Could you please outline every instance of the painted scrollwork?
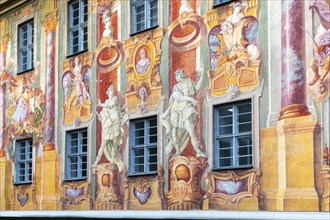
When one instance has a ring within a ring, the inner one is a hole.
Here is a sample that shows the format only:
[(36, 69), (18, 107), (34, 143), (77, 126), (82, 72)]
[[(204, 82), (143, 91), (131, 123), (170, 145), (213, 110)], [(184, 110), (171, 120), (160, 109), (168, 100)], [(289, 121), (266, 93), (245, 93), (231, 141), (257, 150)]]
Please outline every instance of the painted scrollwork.
[(33, 184), (23, 185), (15, 185), (14, 188), (14, 210), (35, 210), (37, 209), (36, 192), (35, 178), (33, 178), (32, 183)]
[(225, 173), (221, 173), (211, 172), (208, 175), (208, 184), (206, 189), (207, 193), (206, 195), (210, 202), (211, 203), (217, 203), (220, 201), (225, 204), (238, 204), (242, 199), (247, 198), (257, 198), (259, 203), (262, 204), (264, 199), (263, 195), (261, 193), (261, 189), (259, 181), (262, 174), (260, 170), (254, 169), (246, 171), (229, 171)]
[(178, 157), (174, 157), (169, 161), (170, 177), (170, 191), (166, 195), (168, 202), (169, 209), (175, 210), (179, 210), (200, 209), (201, 200), (204, 196), (204, 192), (201, 185), (202, 176), (204, 172), (208, 165), (206, 158), (201, 157), (197, 159), (193, 157), (184, 157), (180, 156)]
[[(126, 54), (130, 54), (129, 55), (126, 61), (126, 68), (128, 76), (128, 86), (125, 94), (127, 106), (129, 112), (136, 112), (139, 108), (141, 113), (146, 113), (148, 108), (152, 109), (156, 108), (159, 103), (161, 98), (162, 84), (159, 69), (161, 53), (161, 44), (165, 34), (165, 28), (159, 28), (151, 31), (142, 33), (126, 40), (125, 43)], [(148, 91), (141, 96), (140, 92), (144, 91), (143, 87)]]
[(94, 203), (94, 208), (98, 210), (106, 209), (115, 210), (122, 209), (123, 205), (122, 204), (122, 199), (120, 179), (118, 167), (116, 164), (110, 163), (100, 164), (96, 166), (94, 171), (97, 178), (97, 186), (96, 199)]
[(62, 194), (61, 199), (63, 207), (63, 209), (70, 209), (70, 206), (78, 206), (84, 204), (88, 207), (90, 206), (91, 199), (90, 188), (90, 182), (88, 181), (79, 181), (77, 182), (63, 182), (62, 185)]
[(246, 2), (235, 2), (226, 7), (224, 13), (218, 13), (218, 10), (223, 10), (223, 8), (219, 9), (215, 9), (207, 13), (207, 19), (210, 30), (209, 36), (210, 58), (210, 69), (209, 73), (211, 96), (218, 96), (225, 95), (232, 85), (236, 85), (240, 90), (242, 92), (246, 92), (258, 87), (260, 79), (261, 53), (257, 41), (259, 27), (258, 14), (259, 1), (257, 0)]

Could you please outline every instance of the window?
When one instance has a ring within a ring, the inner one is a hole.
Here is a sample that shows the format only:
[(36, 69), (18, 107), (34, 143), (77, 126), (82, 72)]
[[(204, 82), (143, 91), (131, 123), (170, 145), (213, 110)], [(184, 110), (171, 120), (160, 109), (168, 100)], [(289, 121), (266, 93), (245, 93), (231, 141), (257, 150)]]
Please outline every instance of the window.
[(73, 0), (75, 1), (70, 1), (68, 6), (69, 16), (68, 15), (69, 22), (68, 20), (69, 26), (69, 34), (68, 32), (69, 40), (68, 44), (69, 46), (69, 55), (71, 55), (87, 50), (88, 40), (87, 22), (88, 14), (88, 1), (86, 0)]
[(237, 168), (252, 167), (252, 125), (251, 102), (249, 99), (248, 101), (244, 101), (230, 104), (221, 105), (214, 107), (214, 115), (215, 149), (214, 153), (215, 157), (214, 164), (216, 169), (233, 168)]
[(214, 0), (214, 6), (222, 5), (223, 4), (227, 3), (231, 1), (234, 1), (232, 0)]
[(158, 0), (132, 0), (131, 3), (131, 8), (132, 14), (131, 18), (132, 28), (131, 33), (136, 33), (150, 28), (155, 27), (158, 25)]
[(34, 44), (33, 46), (34, 38), (34, 26), (33, 19), (32, 19), (18, 26), (18, 69), (19, 67), (18, 72), (23, 72), (29, 70), (33, 68), (33, 54)]
[(26, 139), (24, 140), (20, 140), (16, 142), (16, 156), (15, 161), (16, 175), (15, 183), (18, 184), (31, 183), (32, 181), (32, 139)]
[(87, 130), (86, 128), (84, 129), (76, 130), (67, 132), (66, 137), (66, 179), (69, 180), (76, 180), (83, 179), (87, 178), (87, 141), (88, 139), (87, 134)]
[(134, 175), (135, 174), (149, 174), (157, 172), (157, 116), (148, 118), (135, 120), (130, 122), (130, 174)]

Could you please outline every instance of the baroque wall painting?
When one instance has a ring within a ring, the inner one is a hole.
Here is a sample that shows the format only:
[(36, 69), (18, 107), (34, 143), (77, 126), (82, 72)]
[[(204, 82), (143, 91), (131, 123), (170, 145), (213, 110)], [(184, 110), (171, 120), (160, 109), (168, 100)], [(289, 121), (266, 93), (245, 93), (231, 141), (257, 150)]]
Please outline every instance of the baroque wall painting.
[(126, 68), (128, 76), (128, 85), (125, 96), (127, 108), (129, 112), (135, 112), (138, 110), (142, 113), (146, 112), (150, 109), (155, 109), (161, 100), (162, 84), (159, 69), (161, 54), (161, 44), (165, 34), (165, 28), (159, 28), (136, 35), (133, 37), (126, 39), (124, 43), (127, 56), (126, 63)]
[(1, 74), (1, 84), (5, 83), (7, 86), (7, 94), (11, 94), (10, 95), (7, 101), (7, 125), (6, 146), (11, 155), (14, 155), (15, 151), (15, 141), (16, 139), (24, 136), (33, 137), (33, 146), (39, 146), (43, 141), (44, 124), (45, 100), (44, 93), (39, 86), (40, 64), (37, 62), (33, 71), (31, 71), (18, 75), (13, 75), (12, 68), (13, 64), (11, 60)]
[(96, 176), (96, 199), (94, 203), (94, 208), (98, 210), (106, 209), (111, 210), (123, 209), (122, 193), (121, 176), (124, 167), (123, 154), (123, 146), (125, 146), (124, 133), (124, 126), (128, 120), (128, 115), (122, 111), (123, 100), (117, 90), (117, 82), (118, 68), (123, 61), (124, 57), (124, 53), (123, 44), (117, 40), (118, 30), (118, 24), (117, 15), (118, 11), (113, 11), (111, 6), (113, 6), (110, 1), (110, 5), (106, 4), (107, 7), (99, 7), (98, 10), (99, 23), (99, 31), (100, 41), (96, 53), (98, 77), (97, 94), (98, 98), (97, 103), (97, 110), (102, 109), (101, 111), (96, 113), (98, 118), (97, 127), (97, 137), (97, 143), (98, 149), (96, 159), (92, 166), (92, 171)]
[(258, 18), (259, 0), (252, 0), (250, 1), (234, 2), (226, 6), (207, 12), (206, 18), (210, 31), (208, 39), (210, 50), (210, 69), (209, 73), (210, 87), (210, 96), (222, 96), (228, 93), (234, 98), (241, 92), (251, 91), (259, 85), (261, 73), (260, 71), (261, 63), (261, 52), (257, 42), (259, 26)]
[(88, 121), (92, 118), (91, 107), (92, 101), (90, 95), (90, 90), (92, 73), (93, 53), (88, 51), (87, 53), (68, 59), (63, 62), (63, 68), (62, 85), (64, 97), (63, 109), (64, 115), (64, 124), (66, 125), (77, 124)]
[(317, 26), (313, 18), (313, 31), (312, 35), (313, 47), (314, 56), (309, 62), (309, 67), (307, 70), (307, 75), (306, 79), (308, 84), (308, 89), (310, 93), (313, 97), (316, 102), (321, 102), (325, 100), (329, 97), (330, 71), (330, 15), (329, 10), (324, 10), (330, 7), (330, 1), (321, 1), (311, 0), (309, 7), (313, 17), (319, 16), (318, 17), (321, 23)]

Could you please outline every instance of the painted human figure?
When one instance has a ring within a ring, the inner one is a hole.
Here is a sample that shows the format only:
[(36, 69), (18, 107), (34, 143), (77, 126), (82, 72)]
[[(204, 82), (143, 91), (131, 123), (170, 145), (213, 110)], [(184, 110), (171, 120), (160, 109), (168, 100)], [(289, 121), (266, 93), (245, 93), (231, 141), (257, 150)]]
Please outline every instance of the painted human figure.
[(330, 7), (330, 1), (316, 1), (314, 0), (310, 2), (310, 8), (316, 11), (320, 18), (321, 24), (317, 27), (317, 32), (314, 38), (314, 57), (310, 63), (310, 67), (314, 74), (313, 79), (309, 83), (310, 87), (311, 86), (318, 82), (319, 92), (320, 94), (324, 94), (326, 92), (326, 88), (324, 82), (325, 77), (329, 74), (330, 68), (330, 11), (325, 9)]
[(233, 5), (233, 14), (227, 17), (226, 22), (230, 22), (234, 26), (238, 24), (244, 16), (244, 13), (242, 11), (243, 6), (242, 3), (238, 2)]
[(143, 47), (140, 51), (140, 59), (136, 65), (136, 69), (139, 74), (145, 74), (148, 70), (150, 66), (151, 63), (149, 58), (147, 56), (146, 51)]
[(111, 24), (111, 15), (109, 11), (110, 10), (106, 10), (103, 14), (103, 18), (102, 21), (104, 24), (105, 28), (103, 32), (102, 37), (111, 37), (112, 33)]
[(161, 123), (166, 129), (166, 135), (169, 139), (169, 143), (166, 148), (168, 154), (172, 151), (173, 147), (175, 150), (175, 155), (180, 155), (184, 150), (187, 146), (189, 139), (191, 139), (191, 142), (196, 152), (196, 156), (205, 156), (205, 154), (201, 152), (200, 148), (200, 144), (195, 130), (195, 126), (198, 113), (195, 106), (199, 103), (193, 97), (199, 90), (203, 81), (204, 75), (204, 71), (202, 65), (201, 68), (198, 72), (201, 76), (197, 84), (191, 79), (186, 77), (184, 70), (180, 69), (176, 70), (176, 76), (177, 84), (173, 87), (173, 92), (170, 98), (169, 105), (168, 109), (161, 115), (160, 119)]
[(82, 65), (79, 61), (79, 56), (75, 57), (75, 66), (73, 70), (73, 74), (74, 76), (72, 80), (72, 84), (75, 97), (74, 98), (72, 104), (77, 104), (77, 107), (79, 107), (83, 105), (83, 100), (84, 98), (90, 101), (90, 97), (88, 92), (82, 79), (81, 68), (82, 70)]
[(95, 161), (92, 167), (95, 167), (99, 162), (103, 154), (104, 154), (107, 160), (112, 163), (116, 163), (120, 169), (122, 162), (122, 157), (120, 154), (120, 148), (122, 144), (122, 140), (124, 132), (123, 130), (123, 126), (128, 120), (128, 115), (121, 111), (120, 105), (118, 99), (114, 94), (114, 89), (113, 85), (110, 85), (107, 91), (108, 99), (102, 104), (99, 99), (97, 106), (98, 106), (103, 108), (99, 115), (97, 112), (98, 118), (102, 124), (102, 142)]

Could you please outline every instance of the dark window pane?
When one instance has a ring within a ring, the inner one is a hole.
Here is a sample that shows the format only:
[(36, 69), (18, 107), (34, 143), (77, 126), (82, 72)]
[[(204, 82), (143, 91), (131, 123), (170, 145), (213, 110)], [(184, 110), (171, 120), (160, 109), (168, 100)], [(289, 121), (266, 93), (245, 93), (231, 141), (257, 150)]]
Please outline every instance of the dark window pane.
[(149, 172), (152, 172), (157, 171), (157, 164), (150, 164), (149, 167)]
[(226, 138), (219, 140), (219, 145), (220, 149), (229, 148), (231, 148), (233, 146), (233, 142), (232, 138), (230, 138), (224, 139)]
[(228, 158), (224, 159), (220, 159), (220, 167), (225, 167), (232, 166), (233, 165), (232, 160), (231, 158)]
[(250, 123), (242, 123), (240, 124), (239, 125), (239, 132), (250, 132), (252, 128), (252, 124)]
[(237, 106), (238, 111), (239, 115), (241, 113), (251, 112), (251, 104), (249, 103), (245, 104), (241, 104)]
[(233, 133), (232, 128), (232, 126), (226, 126), (222, 127), (219, 127), (220, 135), (224, 135), (231, 134)]
[(243, 113), (245, 114), (240, 114), (238, 117), (238, 122), (240, 123), (251, 122), (251, 113)]

